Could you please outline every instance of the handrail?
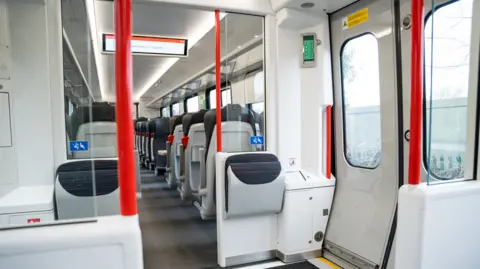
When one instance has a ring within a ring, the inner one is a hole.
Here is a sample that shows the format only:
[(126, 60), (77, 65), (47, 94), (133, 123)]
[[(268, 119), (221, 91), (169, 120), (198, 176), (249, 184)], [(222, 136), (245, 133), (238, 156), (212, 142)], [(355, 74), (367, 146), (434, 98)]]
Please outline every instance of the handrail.
[(118, 38), (116, 41), (115, 66), (116, 108), (117, 138), (118, 162), (120, 201), (120, 210), (122, 216), (133, 216), (137, 214), (136, 185), (136, 174), (134, 152), (132, 125), (132, 98), (131, 94), (132, 84), (132, 72), (131, 37), (132, 21), (131, 17), (132, 13), (132, 0), (115, 0), (115, 34)]
[(331, 180), (331, 166), (332, 146), (332, 105), (328, 105), (326, 108), (326, 170), (325, 168), (326, 173), (325, 173), (327, 178)]
[(413, 185), (418, 185), (420, 181), (421, 155), (422, 125), (422, 102), (423, 76), (422, 72), (423, 32), (423, 17), (424, 0), (412, 0), (412, 7), (411, 58), (411, 86), (410, 123), (410, 136), (409, 159), (409, 163), (408, 184)]
[(220, 18), (220, 11), (215, 9), (215, 63), (216, 63), (215, 67), (216, 73), (215, 71), (216, 81), (216, 118), (217, 152), (222, 152), (222, 134), (221, 103), (221, 73), (220, 75), (221, 67), (221, 57), (220, 53), (221, 39), (220, 27), (221, 29)]

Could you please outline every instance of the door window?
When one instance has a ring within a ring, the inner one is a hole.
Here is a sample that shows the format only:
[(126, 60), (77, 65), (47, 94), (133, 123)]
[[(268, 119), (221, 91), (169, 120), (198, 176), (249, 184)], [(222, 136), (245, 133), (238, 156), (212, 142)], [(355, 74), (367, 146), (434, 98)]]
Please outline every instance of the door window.
[(344, 134), (345, 156), (348, 163), (353, 166), (373, 169), (379, 165), (381, 157), (381, 131), (380, 108), (379, 62), (378, 42), (375, 36), (371, 34), (363, 34), (345, 42), (341, 51), (341, 73), (343, 97)]

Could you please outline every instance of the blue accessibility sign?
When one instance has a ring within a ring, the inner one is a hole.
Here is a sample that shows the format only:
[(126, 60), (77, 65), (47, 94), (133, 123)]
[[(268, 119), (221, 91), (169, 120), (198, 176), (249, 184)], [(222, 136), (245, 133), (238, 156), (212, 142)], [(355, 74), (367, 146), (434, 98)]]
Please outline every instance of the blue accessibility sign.
[(71, 141), (69, 145), (70, 145), (70, 150), (71, 152), (82, 151), (88, 151), (88, 141)]
[(263, 145), (264, 143), (264, 137), (262, 136), (251, 136), (250, 139), (250, 144), (255, 145)]

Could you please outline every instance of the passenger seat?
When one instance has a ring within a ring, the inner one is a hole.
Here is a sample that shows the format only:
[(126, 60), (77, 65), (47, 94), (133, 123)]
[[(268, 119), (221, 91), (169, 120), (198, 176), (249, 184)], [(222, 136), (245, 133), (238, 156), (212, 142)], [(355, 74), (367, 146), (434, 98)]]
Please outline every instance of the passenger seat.
[(181, 140), (183, 136), (183, 131), (182, 120), (185, 114), (176, 117), (174, 121), (173, 128), (173, 142), (171, 146), (170, 157), (171, 170), (167, 178), (167, 182), (170, 188), (174, 188), (172, 187), (178, 186), (178, 182), (180, 175), (180, 150)]
[(88, 141), (88, 151), (81, 151), (73, 152), (72, 155), (74, 159), (98, 158), (110, 158), (117, 157), (117, 139), (116, 132), (115, 111), (114, 107), (104, 103), (94, 104), (90, 107), (79, 107), (73, 112), (71, 120), (73, 138), (72, 136), (71, 141)]
[[(182, 200), (189, 199), (192, 195), (192, 191), (195, 193), (198, 201), (198, 188), (200, 180), (200, 148), (205, 148), (205, 136), (204, 117), (207, 111), (208, 110), (201, 110), (195, 113), (188, 114), (184, 116), (182, 122), (184, 134), (182, 140), (184, 151), (183, 157), (181, 160), (181, 164), (182, 172), (180, 178), (180, 188), (179, 188)], [(196, 187), (193, 191), (191, 187), (192, 182), (196, 182), (194, 184)]]
[[(155, 156), (155, 171), (156, 175), (160, 175), (162, 171), (166, 171), (167, 160), (167, 156), (161, 152), (166, 151), (166, 146), (168, 138), (169, 132), (169, 118), (158, 118), (155, 122), (155, 132), (153, 144), (153, 153)], [(159, 150), (161, 153), (163, 154), (159, 154)]]
[[(216, 214), (215, 201), (215, 155), (217, 151), (217, 146), (216, 141), (217, 137), (216, 132), (216, 109), (208, 111), (205, 115), (204, 120), (206, 139), (206, 148), (200, 150), (201, 170), (201, 180), (199, 190), (199, 194), (201, 198), (201, 203), (195, 202), (194, 204), (200, 211), (202, 219), (207, 219), (214, 218)], [(248, 109), (236, 104), (229, 104), (221, 109), (222, 127), (222, 152), (249, 152), (256, 151), (255, 147), (250, 144), (250, 137), (256, 135), (255, 120), (254, 114)], [(192, 186), (192, 189), (196, 187)]]

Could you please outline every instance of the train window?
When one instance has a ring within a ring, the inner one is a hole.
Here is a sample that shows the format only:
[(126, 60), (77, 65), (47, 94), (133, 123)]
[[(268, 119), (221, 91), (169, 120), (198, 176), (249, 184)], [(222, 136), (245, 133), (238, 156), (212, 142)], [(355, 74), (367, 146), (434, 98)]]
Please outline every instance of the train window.
[(199, 109), (199, 103), (198, 96), (196, 96), (186, 99), (186, 112), (197, 112)]
[[(222, 100), (221, 101), (222, 107), (228, 104), (230, 104), (232, 103), (231, 96), (231, 91), (230, 89), (226, 89), (221, 91)], [(215, 109), (216, 107), (216, 92), (214, 88), (213, 90), (209, 91), (208, 95), (209, 97), (209, 108), (211, 109)]]
[(221, 92), (222, 96), (222, 106), (224, 106), (228, 104), (231, 104), (232, 103), (231, 96), (231, 89), (226, 89), (228, 90), (224, 90)]
[(161, 116), (164, 117), (170, 117), (170, 112), (168, 107), (163, 107), (161, 110)]
[(251, 104), (251, 108), (255, 113), (260, 114), (263, 112), (264, 112), (264, 104), (265, 106), (264, 102), (261, 102), (257, 103)]
[(209, 108), (211, 109), (215, 109), (216, 107), (216, 92), (215, 90), (211, 90), (209, 93)]
[(178, 102), (171, 105), (171, 115), (174, 116), (179, 115), (180, 113), (180, 105)]
[(472, 20), (473, 0), (462, 0), (449, 2), (437, 8), (434, 15), (430, 14), (427, 19), (425, 26), (425, 87), (424, 92), (425, 96), (424, 115), (424, 158), (425, 166), (430, 168), (431, 175), (439, 179), (458, 179), (464, 177), (463, 161), (465, 156), (467, 125), (467, 103), (468, 93), (471, 28)]
[(363, 34), (345, 42), (341, 52), (341, 70), (343, 93), (344, 141), (344, 148), (346, 159), (350, 165), (363, 168), (375, 169), (379, 164), (381, 159), (381, 132), (380, 109), (379, 61), (378, 41), (373, 34)]

